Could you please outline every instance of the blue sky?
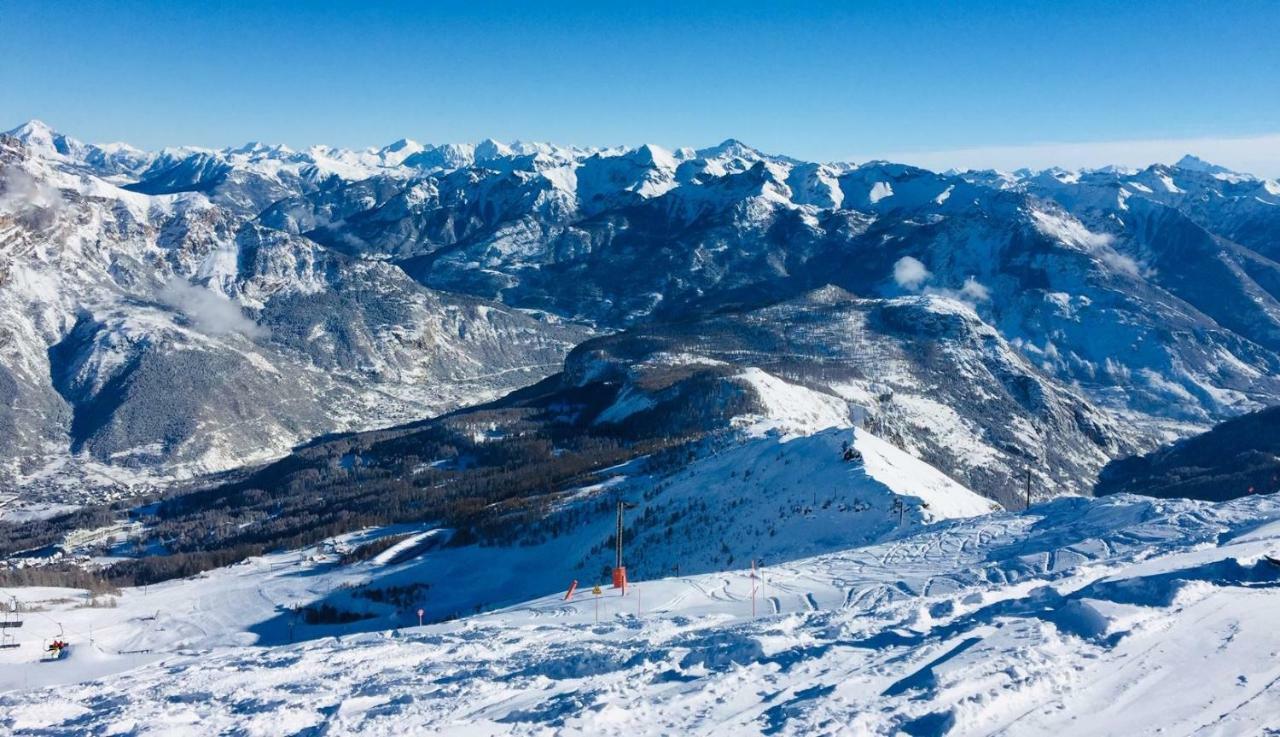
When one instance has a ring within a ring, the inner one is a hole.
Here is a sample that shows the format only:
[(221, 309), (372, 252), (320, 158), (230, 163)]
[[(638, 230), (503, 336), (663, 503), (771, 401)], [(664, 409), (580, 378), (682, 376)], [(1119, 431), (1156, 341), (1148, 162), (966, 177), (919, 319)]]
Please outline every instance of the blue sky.
[(766, 150), (819, 160), (889, 157), (937, 166), (968, 157), (962, 165), (1088, 164), (1091, 156), (1162, 158), (1189, 147), (1234, 166), (1280, 175), (1280, 2), (1044, 2), (672, 3), (638, 7), (610, 3), (186, 2), (20, 3), (0, 0), (1, 130), (36, 116), (68, 134), (92, 141), (124, 140), (145, 147), (185, 144), (222, 146), (257, 140), (302, 146), (316, 142), (355, 147), (381, 145), (403, 136), (429, 142), (526, 139), (590, 145), (653, 143), (701, 147), (732, 136)]

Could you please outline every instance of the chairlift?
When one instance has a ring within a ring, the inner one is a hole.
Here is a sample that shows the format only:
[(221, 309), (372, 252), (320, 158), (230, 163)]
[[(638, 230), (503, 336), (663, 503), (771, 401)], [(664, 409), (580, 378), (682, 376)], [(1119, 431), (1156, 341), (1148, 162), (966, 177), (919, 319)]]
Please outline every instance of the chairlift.
[(13, 630), (23, 626), (23, 621), (19, 616), (16, 597), (12, 600), (11, 605), (3, 614), (3, 619), (0, 619), (0, 649), (12, 649), (21, 646), (16, 640)]
[(58, 634), (45, 648), (42, 658), (42, 662), (50, 662), (62, 660), (68, 657), (71, 645), (64, 638), (64, 629), (62, 624), (58, 621), (59, 630)]
[(63, 640), (59, 639), (55, 639), (46, 647), (42, 658), (42, 662), (52, 662), (66, 659), (69, 655), (71, 645)]

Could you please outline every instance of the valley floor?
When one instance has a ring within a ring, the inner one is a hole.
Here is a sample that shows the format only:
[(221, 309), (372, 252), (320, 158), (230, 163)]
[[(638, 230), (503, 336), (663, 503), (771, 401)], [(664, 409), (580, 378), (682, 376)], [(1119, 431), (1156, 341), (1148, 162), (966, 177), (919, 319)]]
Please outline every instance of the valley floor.
[[(1059, 499), (1021, 514), (1001, 513), (935, 524), (871, 546), (766, 567), (758, 580), (747, 570), (638, 582), (625, 595), (607, 588), (598, 600), (588, 588), (566, 603), (562, 593), (446, 624), (347, 635), (268, 647), (246, 644), (260, 637), (237, 628), (281, 604), (253, 598), (267, 576), (278, 575), (305, 586), (304, 561), (266, 558), (149, 591), (177, 612), (181, 603), (221, 599), (224, 621), (198, 605), (164, 624), (134, 621), (142, 592), (126, 591), (117, 609), (60, 611), (56, 616), (97, 616), (99, 634), (60, 663), (8, 662), (0, 697), (0, 731), (16, 734), (607, 734), (1206, 735), (1280, 734), (1280, 567), (1266, 558), (1280, 551), (1280, 500), (1257, 496), (1220, 505), (1127, 497)], [(131, 635), (135, 645), (153, 639), (157, 651), (122, 656)], [(200, 626), (207, 630), (169, 639), (156, 631)], [(281, 597), (279, 581), (264, 589)]]

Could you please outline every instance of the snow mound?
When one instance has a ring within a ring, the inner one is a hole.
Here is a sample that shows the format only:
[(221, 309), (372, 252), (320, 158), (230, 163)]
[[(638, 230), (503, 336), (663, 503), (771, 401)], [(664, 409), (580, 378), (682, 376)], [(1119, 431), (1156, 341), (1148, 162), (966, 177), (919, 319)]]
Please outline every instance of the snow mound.
[(750, 435), (759, 436), (772, 432), (779, 432), (790, 436), (807, 435), (829, 428), (849, 424), (849, 410), (846, 402), (836, 397), (785, 381), (753, 366), (744, 370), (735, 377), (752, 388), (762, 406), (762, 413), (743, 416), (735, 419), (735, 423), (744, 428)]

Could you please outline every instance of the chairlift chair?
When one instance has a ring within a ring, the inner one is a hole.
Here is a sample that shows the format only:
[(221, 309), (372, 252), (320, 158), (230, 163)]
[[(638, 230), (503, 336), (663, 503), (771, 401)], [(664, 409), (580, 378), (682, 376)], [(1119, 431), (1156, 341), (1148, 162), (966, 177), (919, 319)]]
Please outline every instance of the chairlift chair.
[(0, 649), (10, 649), (19, 647), (21, 645), (16, 640), (13, 630), (23, 626), (23, 621), (19, 616), (16, 596), (12, 601), (10, 606), (3, 614), (3, 619), (0, 619)]

